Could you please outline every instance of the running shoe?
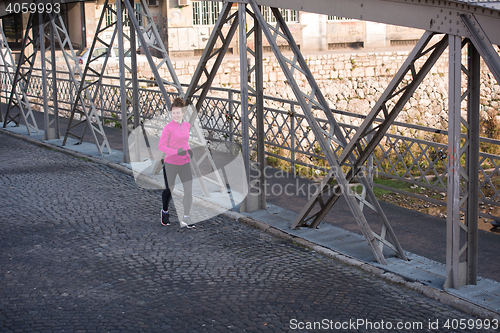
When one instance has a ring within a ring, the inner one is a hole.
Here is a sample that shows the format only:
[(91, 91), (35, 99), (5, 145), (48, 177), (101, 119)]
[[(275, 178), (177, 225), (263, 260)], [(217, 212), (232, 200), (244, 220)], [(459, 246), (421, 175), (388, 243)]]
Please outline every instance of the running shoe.
[(161, 224), (165, 226), (166, 224), (166, 226), (170, 225), (169, 216), (169, 212), (164, 212), (163, 208), (161, 211)]
[(181, 228), (185, 227), (189, 229), (192, 229), (196, 227), (192, 222), (189, 216), (184, 216), (183, 221), (180, 222), (180, 224)]

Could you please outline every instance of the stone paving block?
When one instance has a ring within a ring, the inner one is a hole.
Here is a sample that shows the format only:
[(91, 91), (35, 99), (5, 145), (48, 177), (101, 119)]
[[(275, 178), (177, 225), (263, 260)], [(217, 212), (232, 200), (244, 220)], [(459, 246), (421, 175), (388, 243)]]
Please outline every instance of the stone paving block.
[[(0, 332), (52, 332), (56, 331), (89, 332), (307, 332), (306, 325), (323, 322), (344, 323), (354, 320), (397, 323), (419, 322), (428, 325), (429, 319), (444, 324), (447, 320), (476, 318), (395, 283), (388, 282), (358, 268), (340, 262), (287, 240), (275, 237), (253, 227), (220, 215), (198, 223), (196, 229), (182, 229), (175, 223), (169, 226), (160, 226), (161, 191), (147, 190), (138, 187), (131, 176), (109, 167), (23, 142), (0, 133), (1, 148), (0, 157)], [(374, 332), (364, 326), (344, 331)], [(447, 332), (442, 325), (437, 330), (424, 326), (423, 331)], [(208, 208), (194, 206), (194, 213), (201, 213)], [(478, 332), (474, 328), (460, 332)], [(390, 332), (396, 329), (378, 329)]]

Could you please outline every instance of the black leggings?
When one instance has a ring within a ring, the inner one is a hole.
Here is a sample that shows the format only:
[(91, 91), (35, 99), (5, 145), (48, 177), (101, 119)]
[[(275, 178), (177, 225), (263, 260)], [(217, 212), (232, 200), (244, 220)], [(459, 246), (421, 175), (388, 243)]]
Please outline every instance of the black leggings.
[(164, 177), (166, 189), (162, 192), (163, 210), (167, 212), (169, 203), (172, 197), (171, 190), (174, 188), (177, 175), (179, 175), (181, 181), (183, 185), (184, 194), (183, 199), (184, 211), (184, 215), (189, 215), (192, 203), (192, 174), (190, 164), (188, 163), (181, 165), (175, 165), (167, 163), (164, 163), (163, 170)]

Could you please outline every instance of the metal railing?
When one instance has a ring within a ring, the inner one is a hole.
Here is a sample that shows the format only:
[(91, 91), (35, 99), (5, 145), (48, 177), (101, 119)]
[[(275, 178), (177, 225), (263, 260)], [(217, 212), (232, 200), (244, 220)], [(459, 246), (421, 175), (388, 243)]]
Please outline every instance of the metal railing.
[[(438, 192), (446, 192), (447, 172), (447, 131), (413, 124), (395, 122), (375, 151), (371, 160), (373, 170), (378, 176), (403, 182)], [(274, 165), (287, 171), (307, 177), (319, 176), (327, 172), (328, 166), (297, 102), (268, 96), (264, 96), (266, 158)], [(238, 90), (221, 88), (212, 88), (201, 108), (199, 118), (208, 140), (222, 142), (227, 141), (241, 143), (240, 94)], [(500, 156), (480, 151), (479, 216), (490, 219), (499, 219), (490, 211), (500, 206)], [(102, 117), (105, 124), (121, 126), (120, 86), (103, 83), (94, 102)], [(159, 90), (154, 89), (154, 81), (139, 80), (140, 112), (142, 120), (160, 116), (167, 109)], [(57, 85), (60, 112), (70, 112), (73, 106), (75, 88), (64, 72), (59, 72)], [(349, 140), (365, 117), (364, 115), (332, 109), (333, 114)], [(51, 85), (43, 82), (40, 72), (34, 70), (28, 90), (28, 96), (33, 106), (44, 107), (40, 96), (42, 84)], [(446, 206), (444, 197), (431, 197), (374, 182), (374, 187), (420, 199), (437, 205)], [(480, 137), (481, 146), (500, 147), (500, 140)], [(5, 98), (10, 90), (3, 72), (1, 82), (1, 96)], [(328, 124), (326, 120), (318, 119), (319, 123), (327, 129)], [(250, 144), (255, 143), (256, 138), (253, 134), (250, 138)], [(118, 78), (104, 77), (105, 81)], [(249, 122), (255, 124), (256, 119), (252, 118)], [(409, 133), (406, 135), (399, 135), (394, 133)], [(465, 191), (464, 183), (461, 191)], [(172, 96), (177, 94), (171, 91)]]

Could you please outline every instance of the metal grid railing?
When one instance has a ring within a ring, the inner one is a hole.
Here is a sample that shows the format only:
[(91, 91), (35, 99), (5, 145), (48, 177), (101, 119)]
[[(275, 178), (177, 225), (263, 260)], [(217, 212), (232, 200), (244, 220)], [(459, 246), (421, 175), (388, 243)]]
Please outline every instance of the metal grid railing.
[[(378, 146), (370, 162), (376, 175), (440, 192), (446, 192), (447, 174), (447, 131), (418, 125), (395, 122), (392, 128)], [(328, 167), (317, 142), (297, 102), (273, 97), (264, 96), (266, 158), (271, 159), (283, 169), (304, 176), (312, 176), (327, 172)], [(229, 141), (241, 144), (241, 126), (240, 95), (238, 90), (219, 88), (213, 88), (203, 103), (199, 116), (201, 124), (209, 141)], [(500, 156), (480, 151), (479, 170), (479, 188), (480, 216), (491, 219), (500, 219), (491, 214), (492, 207), (500, 207)], [(119, 126), (121, 117), (120, 98), (120, 86), (104, 84), (96, 94), (95, 104), (105, 123)], [(141, 119), (150, 119), (162, 115), (167, 108), (159, 90), (154, 90), (154, 81), (140, 80), (139, 100)], [(74, 98), (75, 88), (64, 73), (59, 73), (57, 85), (60, 111), (70, 112)], [(332, 110), (348, 141), (366, 116), (339, 110)], [(43, 108), (43, 102), (40, 95), (42, 84), (51, 85), (47, 82), (43, 83), (40, 73), (34, 71), (28, 90), (28, 96), (32, 104)], [(374, 183), (375, 187), (406, 195), (445, 207), (446, 203), (442, 198), (434, 198), (380, 184)], [(481, 144), (499, 148), (500, 140), (481, 137)], [(3, 72), (1, 77), (2, 97), (8, 96), (9, 88)], [(329, 125), (325, 119), (318, 119), (319, 124), (327, 129)], [(398, 135), (393, 133), (410, 133), (414, 134), (410, 136)], [(256, 137), (251, 135), (250, 144), (255, 143)], [(256, 119), (251, 118), (250, 122), (256, 125)], [(337, 156), (341, 154), (341, 147), (338, 147)], [(169, 92), (173, 97), (177, 93)], [(196, 103), (197, 95), (192, 102)], [(436, 136), (442, 139), (436, 141)]]

